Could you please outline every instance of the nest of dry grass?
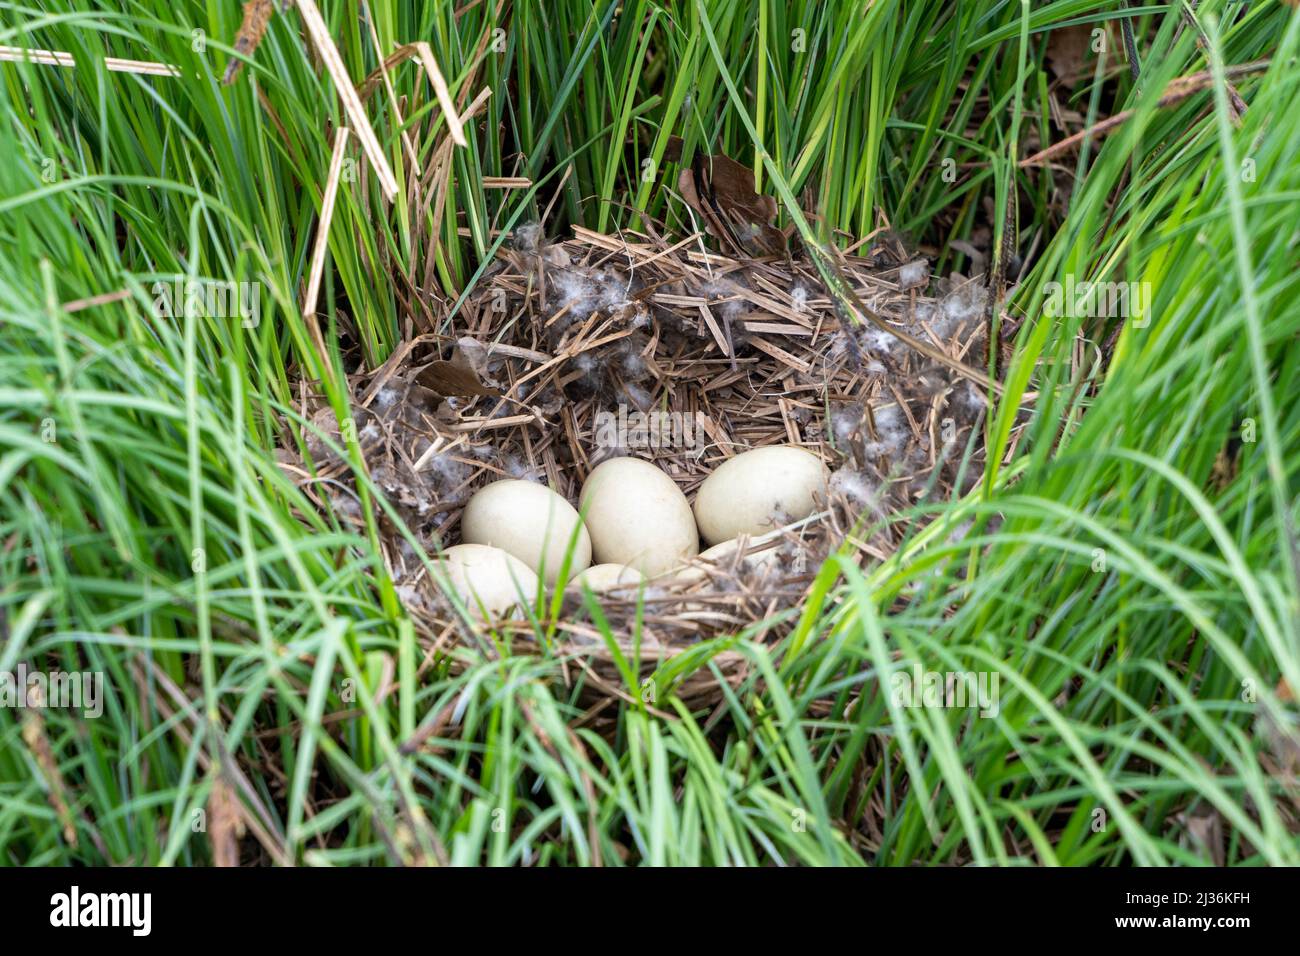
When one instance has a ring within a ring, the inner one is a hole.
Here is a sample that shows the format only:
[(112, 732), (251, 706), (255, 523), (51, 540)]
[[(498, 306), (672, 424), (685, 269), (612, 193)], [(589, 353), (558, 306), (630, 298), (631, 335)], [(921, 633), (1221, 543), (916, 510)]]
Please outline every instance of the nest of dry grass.
[[(460, 511), (479, 486), (506, 477), (543, 481), (572, 502), (591, 468), (612, 454), (633, 454), (653, 461), (676, 480), (687, 496), (726, 458), (765, 444), (793, 443), (820, 455), (833, 474), (822, 512), (764, 543), (781, 554), (777, 562), (738, 552), (721, 564), (702, 565), (693, 580), (662, 580), (600, 594), (601, 611), (624, 655), (634, 648), (650, 666), (709, 637), (743, 632), (755, 641), (774, 642), (788, 631), (821, 559), (841, 547), (861, 563), (886, 558), (907, 529), (889, 517), (922, 501), (965, 492), (983, 471), (982, 427), (987, 395), (958, 366), (987, 367), (988, 294), (981, 281), (954, 276), (936, 280), (891, 237), (863, 246), (839, 261), (845, 280), (866, 306), (895, 327), (936, 347), (950, 363), (925, 356), (878, 327), (843, 324), (813, 266), (787, 256), (743, 260), (706, 252), (695, 236), (674, 243), (648, 234), (601, 235), (578, 227), (572, 240), (551, 244), (536, 226), (519, 229), (454, 316), (446, 302), (436, 319), (454, 334), (429, 333), (412, 337), (380, 367), (350, 377), (357, 437), (370, 478), (385, 494), (420, 547), (429, 552), (458, 543)], [(488, 647), (478, 623), (462, 619), (437, 587), (422, 556), (392, 521), (382, 516), (384, 560), (429, 648)], [(307, 493), (345, 522), (365, 526), (349, 465), (318, 436), (306, 436), (306, 455), (286, 450), (284, 459)], [(572, 652), (593, 687), (612, 698), (623, 694), (610, 649), (581, 594), (568, 591), (552, 628), (560, 652)], [(610, 422), (645, 423), (657, 411), (696, 428), (688, 443), (649, 429), (609, 440)], [(330, 407), (304, 387), (302, 414), (338, 445), (343, 432)], [(534, 624), (515, 619), (493, 624), (500, 635), (522, 648), (538, 648)], [(711, 693), (712, 675), (705, 669), (694, 685), (674, 688), (686, 700)], [(741, 658), (722, 654), (713, 663), (728, 679), (741, 675)]]

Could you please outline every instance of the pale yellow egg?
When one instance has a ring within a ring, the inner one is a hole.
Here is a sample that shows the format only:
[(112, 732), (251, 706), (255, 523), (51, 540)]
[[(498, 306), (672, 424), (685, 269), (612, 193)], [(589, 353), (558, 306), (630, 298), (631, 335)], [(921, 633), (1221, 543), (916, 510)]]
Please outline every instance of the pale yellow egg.
[(702, 483), (697, 493), (694, 514), (700, 534), (711, 546), (743, 535), (759, 536), (781, 526), (810, 516), (817, 509), (817, 496), (825, 498), (828, 471), (820, 459), (804, 449), (790, 445), (759, 447), (731, 458), (716, 468)]
[(539, 589), (539, 582), (535, 573), (522, 561), (500, 548), (471, 543), (453, 546), (444, 551), (440, 564), (452, 587), (475, 617), (499, 617), (520, 606), (535, 602)]
[(584, 585), (595, 592), (601, 592), (616, 587), (627, 587), (630, 592), (646, 577), (634, 568), (614, 563), (605, 563), (591, 566), (574, 577), (570, 583), (571, 588)]
[(597, 562), (630, 566), (648, 576), (653, 576), (678, 565), (698, 552), (698, 535), (689, 503), (673, 479), (656, 466), (644, 460), (628, 457), (608, 459), (593, 470), (584, 484), (579, 498)]
[(591, 539), (577, 512), (562, 496), (543, 485), (530, 481), (507, 479), (494, 482), (477, 491), (465, 507), (461, 520), (461, 538), (464, 543), (489, 545), (500, 548), (522, 561), (552, 586), (556, 583), (571, 542), (573, 546), (568, 572), (569, 577), (588, 567), (591, 561)]

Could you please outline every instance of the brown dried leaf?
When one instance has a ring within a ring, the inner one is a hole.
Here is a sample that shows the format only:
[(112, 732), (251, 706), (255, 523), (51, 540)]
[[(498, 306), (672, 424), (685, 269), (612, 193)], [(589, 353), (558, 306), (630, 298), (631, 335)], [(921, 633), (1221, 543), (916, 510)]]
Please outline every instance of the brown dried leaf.
[(1203, 815), (1188, 815), (1185, 824), (1192, 842), (1206, 852), (1215, 867), (1222, 867), (1225, 863), (1224, 836), (1223, 820), (1217, 811), (1211, 811)]
[[(274, 10), (274, 0), (250, 0), (243, 6), (243, 19), (233, 46), (235, 50), (247, 56), (251, 56), (263, 38)], [(222, 81), (226, 86), (234, 81), (243, 65), (243, 60), (231, 59), (226, 68)]]
[(1073, 89), (1078, 81), (1087, 71), (1085, 67), (1089, 58), (1092, 39), (1092, 27), (1087, 24), (1055, 28), (1050, 32), (1046, 53), (1046, 60), (1053, 73), (1067, 89)]
[(453, 361), (460, 361), (472, 369), (481, 379), (488, 380), (489, 348), (481, 342), (471, 336), (463, 336), (457, 340), (453, 355)]
[[(696, 154), (689, 168), (684, 168), (679, 175), (678, 188), (687, 204), (704, 220), (708, 232), (739, 253), (752, 256), (780, 255), (786, 248), (785, 235), (771, 224), (777, 215), (777, 204), (773, 197), (756, 192), (753, 170), (720, 153), (709, 155)], [(681, 158), (680, 140), (670, 140), (667, 152)]]
[(759, 224), (770, 224), (777, 212), (775, 200), (771, 196), (757, 194), (753, 170), (721, 154), (714, 154), (710, 159), (710, 181), (716, 201), (725, 213), (733, 215), (739, 220)]
[(678, 182), (678, 189), (687, 205), (697, 213), (704, 222), (707, 233), (722, 241), (726, 241), (729, 237), (725, 228), (717, 219), (711, 206), (702, 200), (696, 187), (694, 174), (690, 168), (685, 168), (680, 171)]
[(462, 338), (458, 342), (451, 358), (432, 362), (414, 376), (414, 381), (441, 396), (454, 396), (461, 397), (484, 396), (498, 397), (502, 394), (499, 389), (486, 385), (481, 379), (486, 367), (486, 347), (472, 338)]

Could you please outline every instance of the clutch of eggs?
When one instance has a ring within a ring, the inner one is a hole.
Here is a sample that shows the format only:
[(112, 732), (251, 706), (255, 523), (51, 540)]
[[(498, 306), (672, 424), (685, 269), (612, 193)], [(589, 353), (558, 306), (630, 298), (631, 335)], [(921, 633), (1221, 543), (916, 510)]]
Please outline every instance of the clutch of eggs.
[(461, 520), (462, 544), (446, 550), (445, 560), (453, 586), (470, 605), (496, 615), (535, 597), (541, 582), (551, 587), (569, 582), (598, 591), (629, 585), (690, 566), (692, 576), (702, 574), (691, 562), (700, 552), (700, 537), (710, 546), (704, 555), (717, 562), (745, 540), (745, 565), (770, 566), (778, 561), (775, 548), (752, 548), (783, 525), (811, 516), (825, 495), (829, 472), (818, 457), (794, 445), (760, 447), (729, 458), (701, 483), (693, 509), (674, 480), (654, 463), (633, 457), (611, 458), (592, 469), (579, 494), (581, 513), (559, 494), (540, 483), (511, 479), (496, 481), (481, 488), (466, 505)]

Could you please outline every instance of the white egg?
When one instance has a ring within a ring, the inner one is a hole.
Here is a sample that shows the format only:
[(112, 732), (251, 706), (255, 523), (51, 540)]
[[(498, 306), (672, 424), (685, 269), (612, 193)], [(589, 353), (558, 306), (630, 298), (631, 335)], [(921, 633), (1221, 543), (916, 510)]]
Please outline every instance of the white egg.
[(702, 551), (688, 566), (676, 572), (675, 577), (680, 580), (691, 582), (701, 580), (707, 576), (707, 569), (733, 569), (768, 574), (779, 567), (781, 551), (779, 544), (776, 540), (781, 534), (780, 530), (755, 538), (747, 536), (743, 538), (745, 548), (743, 553), (736, 553), (743, 539), (727, 540)]
[(616, 587), (627, 586), (630, 590), (646, 578), (637, 569), (614, 563), (604, 563), (591, 566), (574, 577), (570, 584), (572, 588), (583, 584), (595, 592), (601, 592)]
[(498, 617), (520, 604), (535, 602), (540, 584), (535, 573), (522, 561), (502, 549), (480, 544), (460, 544), (444, 550), (441, 566), (458, 595), (475, 617)]
[(591, 535), (594, 555), (597, 562), (629, 565), (649, 577), (671, 569), (698, 553), (699, 541), (694, 519), (688, 501), (671, 477), (650, 462), (630, 457), (618, 457), (603, 462), (592, 471), (583, 486), (580, 498), (586, 523)]
[(744, 535), (759, 536), (779, 526), (808, 517), (816, 510), (815, 494), (825, 497), (828, 472), (821, 460), (809, 452), (791, 445), (759, 447), (729, 459), (705, 479), (698, 490), (694, 510), (697, 525), (704, 540), (710, 544), (717, 544)]
[(465, 543), (489, 545), (500, 548), (519, 559), (543, 577), (548, 585), (556, 584), (565, 556), (577, 530), (568, 572), (570, 576), (588, 567), (591, 561), (591, 539), (576, 510), (559, 494), (536, 482), (508, 479), (491, 483), (476, 492), (465, 507), (461, 520), (461, 538)]

